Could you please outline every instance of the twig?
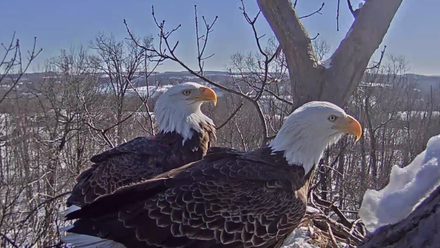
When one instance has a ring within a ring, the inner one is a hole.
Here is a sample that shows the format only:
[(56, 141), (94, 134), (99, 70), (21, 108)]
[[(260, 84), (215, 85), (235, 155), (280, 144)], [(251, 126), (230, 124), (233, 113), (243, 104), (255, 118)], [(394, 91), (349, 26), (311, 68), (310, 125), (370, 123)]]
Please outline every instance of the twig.
[(319, 37), (320, 33), (318, 33), (312, 38), (310, 38), (311, 41), (315, 40)]
[(102, 136), (103, 136), (104, 140), (110, 148), (114, 148), (115, 147), (113, 143), (110, 140), (106, 134), (106, 132), (102, 129), (97, 128), (89, 122), (86, 122), (86, 126), (87, 125), (92, 129), (96, 131), (99, 131)]
[(281, 45), (279, 44), (273, 56), (274, 56), (278, 57), (280, 54), (282, 50)]
[(340, 0), (338, 0), (337, 5), (337, 14), (336, 18), (337, 22), (337, 31), (339, 31), (339, 22), (340, 8)]
[[(142, 102), (137, 109), (120, 121), (117, 122), (109, 127), (103, 129), (101, 128), (97, 128), (97, 127), (93, 125), (91, 121), (87, 121), (86, 124), (88, 126), (92, 129), (99, 132), (103, 136), (104, 140), (109, 146), (111, 148), (115, 147), (114, 146), (114, 145), (110, 140), (106, 134), (109, 131), (114, 128), (123, 123), (129, 119), (136, 113), (141, 109), (144, 104), (143, 102)], [(90, 114), (86, 104), (83, 104), (84, 109), (89, 116)]]
[(357, 224), (361, 221), (363, 220), (360, 218), (356, 219), (352, 224), (352, 226), (350, 230), (350, 235), (351, 233), (352, 235), (355, 230)]
[(244, 104), (243, 103), (242, 101), (239, 106), (237, 108), (222, 124), (217, 127), (216, 126), (216, 130), (218, 130), (225, 126), (238, 112)]
[[(210, 35), (208, 34), (212, 32), (212, 29), (216, 22), (218, 18), (218, 16), (215, 17), (213, 21), (212, 21), (210, 25), (206, 20), (204, 16), (202, 16), (202, 18), (204, 22), (206, 31), (204, 35), (200, 36), (199, 37), (199, 32), (197, 11), (197, 7), (198, 6), (194, 5), (195, 17), (195, 21), (196, 41), (197, 49), (198, 53), (197, 57), (199, 69), (199, 72), (202, 76), (203, 74), (204, 60), (208, 59), (214, 56), (214, 54), (212, 54), (206, 57), (203, 57), (208, 41), (208, 36)], [(200, 41), (203, 40), (203, 43), (201, 47), (200, 45)]]
[[(332, 229), (332, 233), (333, 233), (336, 239), (337, 235), (339, 239), (348, 239), (352, 240), (358, 244), (362, 242), (363, 236), (359, 233), (355, 233), (354, 231), (351, 235), (348, 228), (323, 214), (314, 214), (312, 220), (314, 221), (315, 225), (316, 226), (322, 230), (327, 231), (324, 229), (328, 229), (327, 223), (328, 224), (329, 224)], [(323, 221), (325, 222), (325, 224), (321, 223), (319, 223)], [(322, 225), (317, 225), (320, 224)]]
[(380, 67), (385, 54), (386, 49), (386, 45), (385, 45), (381, 52), (381, 55), (379, 61), (374, 65), (370, 67), (367, 67), (366, 70), (377, 69), (381, 68)]
[(98, 130), (96, 131), (101, 131), (102, 134), (105, 134), (112, 129), (123, 123), (132, 117), (135, 113), (139, 111), (139, 109), (143, 106), (143, 102), (137, 109), (120, 121), (112, 125), (111, 126), (104, 129), (100, 129), (93, 126), (92, 127), (91, 125), (92, 129)]
[(63, 193), (53, 197), (51, 197), (48, 199), (42, 202), (35, 207), (28, 215), (25, 219), (21, 221), (22, 223), (22, 225), (37, 211), (40, 207), (53, 201), (59, 198), (69, 194), (72, 192), (70, 191)]
[(0, 233), (1, 236), (10, 244), (14, 247), (16, 248), (20, 248), (15, 244), (16, 243), (12, 241), (6, 234)]
[(243, 151), (245, 151), (246, 153), (247, 149), (247, 146), (242, 132), (240, 128), (236, 122), (234, 120), (233, 122), (234, 124), (236, 129), (235, 129), (239, 135), (240, 137), (243, 149)]
[(330, 237), (333, 245), (336, 248), (338, 248), (339, 247), (337, 243), (334, 235), (333, 234), (332, 229), (329, 223), (327, 223), (328, 231)]
[[(154, 123), (152, 117), (150, 113), (150, 109), (148, 105), (148, 101), (149, 95), (147, 91), (147, 95), (145, 98), (141, 96), (141, 95), (131, 82), (131, 81), (128, 80), (128, 78), (126, 78), (127, 82), (135, 93), (136, 93), (140, 100), (141, 100), (143, 105), (145, 105), (145, 109), (146, 107), (148, 117), (151, 124), (152, 130), (152, 135), (155, 135), (155, 132), (153, 127)], [(147, 85), (147, 90), (148, 92), (149, 85)], [(138, 109), (139, 111), (139, 108)]]
[(291, 102), (282, 98), (278, 95), (272, 91), (268, 89), (264, 89), (264, 91), (268, 93), (274, 97), (278, 100), (283, 102), (289, 105), (293, 105), (293, 102)]
[[(268, 93), (274, 97), (278, 100), (283, 102), (289, 105), (293, 105), (293, 103), (289, 101), (282, 98), (274, 92), (266, 88), (264, 88), (263, 91)], [(258, 91), (262, 90), (261, 89), (261, 88), (256, 86), (251, 83), (247, 82), (244, 82), (254, 89)], [(274, 81), (276, 80), (271, 80)]]
[[(348, 141), (342, 148), (332, 163), (329, 167), (332, 168), (336, 163), (341, 155), (342, 155), (349, 143)], [(329, 175), (327, 174), (331, 171), (330, 170), (329, 168), (325, 173), (324, 177), (321, 177), (319, 181), (309, 189), (309, 194), (318, 186), (322, 183), (323, 179)]]
[(382, 122), (371, 131), (373, 132), (374, 134), (377, 130), (386, 125), (391, 121), (393, 120), (394, 116), (395, 113), (394, 112), (390, 114), (392, 115), (387, 119), (388, 120)]
[(249, 25), (250, 24), (252, 27), (253, 32), (256, 40), (258, 49), (263, 56), (267, 56), (267, 55), (263, 50), (260, 43), (260, 39), (264, 37), (266, 35), (260, 36), (259, 37), (256, 29), (255, 24), (261, 12), (260, 10), (253, 19), (250, 18), (246, 11), (245, 5), (243, 0), (241, 0), (242, 7), (240, 7), (240, 10), (242, 10), (242, 13)]
[[(19, 82), (22, 77), (26, 72), (33, 61), (42, 51), (42, 49), (36, 51), (36, 47), (37, 39), (35, 36), (32, 49), (29, 53), (28, 61), (24, 68), (22, 62), (20, 44), (18, 38), (16, 41), (15, 46), (12, 45), (13, 43), (10, 44), (8, 48), (7, 48), (2, 44), (6, 49), (6, 54), (0, 65), (3, 65), (4, 61), (6, 57), (10, 51), (15, 50), (14, 55), (9, 62), (4, 74), (0, 76), (0, 82), (7, 76), (11, 68), (17, 65), (19, 66), (19, 74), (17, 78), (13, 79), (13, 83), (11, 87), (5, 93), (0, 100), (0, 105), (4, 100), (9, 95)], [(15, 38), (15, 32), (13, 36)]]
[[(15, 31), (12, 36), (11, 42), (10, 42), (8, 46), (5, 46), (2, 42), (1, 45), (5, 51), (5, 53), (0, 63), (0, 67), (1, 67), (6, 64), (6, 68), (3, 74), (4, 75), (0, 75), (0, 82), (8, 75), (10, 70), (16, 65), (15, 61), (16, 61), (17, 54), (17, 50), (19, 46), (19, 39), (15, 40)], [(14, 56), (9, 60), (11, 61), (6, 62), (6, 60), (10, 52), (11, 52), (15, 49), (16, 51), (14, 52)]]
[[(159, 62), (157, 62), (153, 68), (150, 73), (147, 73), (148, 66), (147, 63), (147, 59), (144, 59), (145, 75), (146, 84), (147, 90), (147, 96), (145, 100), (145, 109), (146, 107), (148, 117), (151, 124), (151, 135), (155, 136), (155, 131), (153, 123), (153, 119), (150, 113), (150, 109), (148, 105), (148, 98), (150, 95), (149, 88), (149, 84), (148, 80), (149, 76), (153, 73), (158, 66), (159, 64)], [(139, 93), (133, 88), (137, 93), (139, 97), (141, 97)], [(145, 56), (147, 56), (147, 54), (145, 51)], [(140, 126), (143, 128), (143, 127), (141, 124)], [(143, 129), (146, 131), (148, 130)], [(130, 83), (131, 85), (131, 82)]]
[(323, 2), (320, 8), (317, 10), (307, 15), (299, 17), (299, 19), (307, 18), (312, 16), (316, 14), (322, 14), (321, 11), (325, 5), (325, 3)]
[[(346, 235), (350, 237), (354, 236), (358, 237), (362, 237), (363, 235), (356, 230), (350, 231), (352, 229), (353, 225), (357, 225), (358, 221), (353, 222), (349, 221), (339, 208), (334, 205), (333, 202), (327, 201), (320, 198), (319, 197), (316, 193), (312, 193), (310, 197), (310, 199), (316, 199), (316, 204), (318, 205), (313, 204), (316, 208), (318, 206), (326, 208), (327, 210), (323, 212), (333, 211), (340, 219), (340, 223), (341, 227), (345, 227), (344, 232), (346, 232)], [(325, 216), (326, 219), (330, 218), (330, 217), (326, 215), (321, 215), (323, 216), (318, 216), (320, 217)]]
[(327, 168), (328, 170), (332, 170), (334, 172), (338, 175), (342, 177), (344, 175), (342, 174), (334, 168), (324, 164), (321, 164), (321, 167)]
[(355, 11), (354, 11), (350, 0), (347, 0), (348, 7), (354, 18), (356, 18), (356, 14)]

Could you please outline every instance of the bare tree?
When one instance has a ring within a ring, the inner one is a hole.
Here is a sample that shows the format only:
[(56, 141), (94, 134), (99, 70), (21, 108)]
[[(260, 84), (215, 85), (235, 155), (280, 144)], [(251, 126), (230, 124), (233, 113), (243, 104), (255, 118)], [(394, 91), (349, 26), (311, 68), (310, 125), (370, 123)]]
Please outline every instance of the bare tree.
[[(11, 118), (10, 112), (5, 114), (5, 107), (13, 113), (13, 107), (19, 107), (12, 102), (20, 103), (19, 97), (9, 98), (10, 94), (16, 91), (21, 79), (28, 69), (31, 64), (40, 53), (42, 49), (37, 49), (36, 38), (34, 38), (34, 42), (31, 50), (27, 52), (27, 56), (23, 56), (19, 39), (16, 39), (14, 32), (10, 42), (6, 44), (1, 43), (0, 64), (0, 84), (4, 87), (1, 92), (0, 105), (1, 106), (0, 131), (1, 136), (0, 141), (0, 228), (0, 245), (5, 247), (9, 246), (14, 247), (19, 247), (17, 240), (19, 235), (15, 231), (16, 225), (10, 221), (17, 217), (16, 211), (19, 206), (27, 210), (33, 207), (33, 201), (23, 202), (23, 198), (29, 200), (33, 197), (30, 184), (26, 183), (26, 179), (18, 178), (19, 175), (25, 175), (29, 180), (32, 178), (30, 166), (29, 146), (21, 141), (27, 138), (29, 134), (21, 129), (18, 125), (25, 118)], [(22, 162), (21, 167), (15, 166)]]
[(339, 105), (345, 105), (356, 88), (360, 81), (371, 57), (382, 41), (395, 14), (403, 0), (392, 0), (385, 2), (378, 0), (371, 0), (365, 1), (364, 5), (353, 14), (355, 19), (349, 31), (338, 47), (324, 66), (319, 64), (310, 39), (296, 12), (294, 5), (288, 0), (257, 0), (263, 14), (266, 18), (281, 45), (287, 61), (292, 89), (292, 94), (295, 100), (295, 106), (299, 106), (310, 100), (325, 100), (333, 102)]
[[(92, 66), (98, 69), (105, 75), (108, 82), (103, 82), (103, 87), (109, 87), (114, 96), (114, 110), (116, 118), (112, 127), (116, 127), (116, 143), (121, 143), (123, 135), (123, 125), (118, 125), (128, 119), (127, 115), (124, 118), (124, 110), (127, 90), (130, 89), (132, 82), (135, 78), (139, 77), (144, 65), (148, 59), (148, 55), (144, 50), (139, 48), (136, 44), (139, 43), (146, 47), (150, 47), (153, 40), (151, 36), (143, 39), (133, 38), (136, 40), (118, 41), (112, 36), (107, 36), (103, 34), (99, 34), (91, 43), (91, 47), (95, 50), (96, 54), (93, 58), (92, 62)], [(108, 128), (96, 128), (100, 130), (108, 130)], [(111, 146), (113, 146), (109, 140)]]
[(3, 55), (0, 55), (1, 58), (0, 63), (0, 83), (2, 84), (7, 83), (10, 87), (2, 95), (0, 99), (0, 104), (2, 103), (11, 91), (13, 91), (22, 77), (26, 72), (31, 64), (35, 59), (42, 51), (42, 49), (37, 49), (37, 39), (35, 36), (32, 48), (28, 53), (27, 60), (24, 59), (22, 53), (19, 39), (15, 39), (15, 32), (12, 36), (10, 43), (6, 45), (3, 43), (0, 44), (3, 50)]
[(313, 43), (313, 48), (317, 59), (319, 60), (317, 61), (322, 61), (327, 58), (330, 52), (330, 46), (327, 41), (322, 38), (318, 36), (314, 39), (313, 40), (312, 45)]

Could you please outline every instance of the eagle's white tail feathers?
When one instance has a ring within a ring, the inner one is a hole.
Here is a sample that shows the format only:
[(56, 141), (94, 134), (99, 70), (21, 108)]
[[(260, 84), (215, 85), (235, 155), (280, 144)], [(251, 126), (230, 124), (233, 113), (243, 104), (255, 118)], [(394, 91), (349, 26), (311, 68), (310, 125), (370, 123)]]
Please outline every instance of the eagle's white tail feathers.
[(125, 246), (117, 242), (100, 238), (98, 237), (86, 235), (73, 233), (67, 233), (67, 234), (61, 237), (62, 242), (64, 242), (68, 247), (83, 248), (126, 248)]
[(81, 207), (74, 205), (72, 205), (66, 209), (62, 211), (58, 212), (58, 215), (60, 219), (65, 219), (66, 215), (67, 215), (77, 210), (81, 209)]
[(69, 226), (61, 227), (59, 230), (62, 232), (66, 232), (73, 227), (75, 226), (73, 225), (67, 225)]
[[(64, 233), (61, 236), (61, 241), (67, 245), (67, 247), (84, 248), (126, 248), (125, 246), (119, 243), (109, 240), (102, 239), (98, 237), (81, 234), (71, 233), (65, 233), (70, 229), (74, 226), (73, 225), (69, 225), (64, 227), (60, 228), (60, 231)], [(60, 219), (64, 219), (69, 214), (82, 208), (75, 205), (73, 205), (62, 211), (58, 212)]]

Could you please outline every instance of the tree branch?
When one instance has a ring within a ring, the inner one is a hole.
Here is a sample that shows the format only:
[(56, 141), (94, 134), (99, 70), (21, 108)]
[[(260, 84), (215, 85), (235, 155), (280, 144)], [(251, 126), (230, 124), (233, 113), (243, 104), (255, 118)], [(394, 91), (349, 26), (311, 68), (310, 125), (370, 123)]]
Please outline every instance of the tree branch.
[(341, 42), (339, 46), (331, 57), (331, 67), (325, 70), (325, 81), (323, 93), (320, 99), (330, 101), (342, 106), (345, 105), (352, 93), (360, 82), (365, 70), (372, 55), (379, 46), (389, 27), (392, 20), (400, 5), (403, 0), (390, 0), (385, 2), (378, 0), (370, 0), (366, 1), (346, 36)]
[(367, 67), (366, 70), (377, 69), (379, 69), (381, 65), (386, 49), (387, 46), (385, 45), (381, 52), (381, 54), (378, 62), (374, 65), (370, 67)]
[(350, 0), (347, 0), (348, 7), (354, 18), (356, 18), (356, 14), (353, 8)]
[(337, 31), (339, 31), (339, 22), (340, 8), (340, 0), (338, 0), (337, 3), (337, 14), (336, 18), (337, 24)]
[[(18, 66), (19, 68), (18, 75), (15, 79), (11, 76), (13, 82), (12, 85), (0, 99), (0, 105), (4, 100), (9, 95), (19, 82), (22, 77), (26, 72), (33, 61), (42, 51), (42, 49), (36, 50), (37, 39), (35, 36), (34, 39), (33, 46), (31, 51), (28, 51), (29, 56), (26, 64), (23, 69), (23, 63), (21, 55), (21, 51), (20, 44), (18, 38), (15, 42), (15, 46), (14, 44), (15, 32), (13, 33), (13, 39), (7, 48), (2, 42), (2, 45), (6, 51), (4, 57), (0, 63), (0, 67), (7, 63), (7, 65), (4, 74), (0, 76), (0, 82), (2, 82), (5, 77), (9, 75), (10, 71), (13, 67)], [(14, 54), (10, 61), (8, 62), (5, 62), (9, 53), (14, 51)]]
[(0, 233), (1, 236), (10, 244), (15, 248), (19, 248), (18, 245), (14, 244), (16, 243), (14, 242), (6, 235), (2, 233)]
[(238, 112), (244, 104), (243, 103), (242, 101), (239, 106), (234, 111), (222, 124), (217, 127), (216, 126), (216, 130), (218, 130), (225, 126)]
[(325, 5), (325, 3), (323, 2), (320, 8), (317, 10), (307, 15), (299, 17), (299, 19), (302, 19), (310, 17), (316, 14), (322, 14), (321, 11), (324, 7)]
[[(197, 7), (198, 6), (194, 5), (195, 25), (196, 37), (197, 51), (198, 53), (197, 58), (199, 69), (199, 74), (203, 75), (204, 60), (208, 59), (214, 56), (214, 54), (212, 54), (206, 57), (203, 57), (208, 41), (209, 34), (212, 32), (212, 29), (216, 22), (218, 18), (218, 16), (217, 15), (211, 23), (211, 24), (207, 23), (207, 22), (204, 16), (202, 16), (203, 22), (204, 20), (205, 30), (206, 30), (204, 35), (200, 36), (199, 33), (199, 25), (197, 13)], [(200, 44), (201, 39), (203, 42), (202, 47)]]
[(40, 208), (44, 205), (49, 203), (57, 199), (67, 195), (71, 193), (71, 191), (69, 191), (52, 197), (50, 197), (46, 200), (38, 204), (28, 215), (25, 219), (21, 221), (22, 225)]
[[(294, 8), (291, 4), (290, 0), (257, 0), (259, 6), (263, 14), (269, 23), (277, 38), (285, 54), (291, 82), (292, 86), (292, 95), (295, 100), (294, 105), (296, 108), (314, 97), (305, 94), (308, 91), (300, 87), (311, 85), (316, 86), (317, 82), (321, 81), (320, 76), (322, 68), (318, 66), (316, 57), (313, 51), (311, 40), (306, 32), (304, 27), (301, 23)], [(320, 87), (314, 87), (315, 91), (320, 89)]]
[(269, 23), (283, 49), (288, 67), (292, 88), (292, 95), (295, 100), (294, 108), (299, 106), (311, 100), (321, 100), (330, 101), (340, 106), (344, 106), (360, 81), (370, 59), (372, 55), (382, 41), (395, 14), (403, 0), (390, 0), (386, 2), (379, 0), (367, 0), (353, 23), (349, 32), (331, 57), (328, 69), (318, 64), (309, 37), (300, 21), (290, 0), (257, 0), (260, 9)]

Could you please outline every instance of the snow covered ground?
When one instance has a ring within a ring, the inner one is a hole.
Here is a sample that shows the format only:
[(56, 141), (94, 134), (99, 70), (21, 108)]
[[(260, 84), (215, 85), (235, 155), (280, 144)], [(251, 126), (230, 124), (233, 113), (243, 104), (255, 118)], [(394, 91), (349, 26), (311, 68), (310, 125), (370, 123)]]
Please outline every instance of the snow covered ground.
[[(291, 234), (284, 242), (283, 246), (280, 248), (320, 248), (320, 246), (315, 245), (308, 242), (308, 240), (311, 240), (310, 233), (310, 232), (307, 227), (300, 227), (296, 229), (291, 233)], [(337, 242), (339, 248), (343, 248), (350, 247), (346, 244), (341, 242)]]
[(296, 229), (292, 232), (292, 233), (285, 241), (282, 247), (283, 248), (317, 248), (319, 247), (308, 243), (307, 240), (310, 239), (308, 232), (308, 229), (305, 227), (301, 227)]
[(407, 167), (401, 168), (395, 164), (391, 172), (389, 184), (383, 189), (378, 191), (374, 190), (368, 190), (364, 196), (361, 208), (359, 214), (366, 226), (369, 232), (373, 232), (378, 228), (385, 225), (396, 223), (405, 218), (440, 184), (440, 135), (431, 138), (428, 142), (426, 150), (419, 154)]

